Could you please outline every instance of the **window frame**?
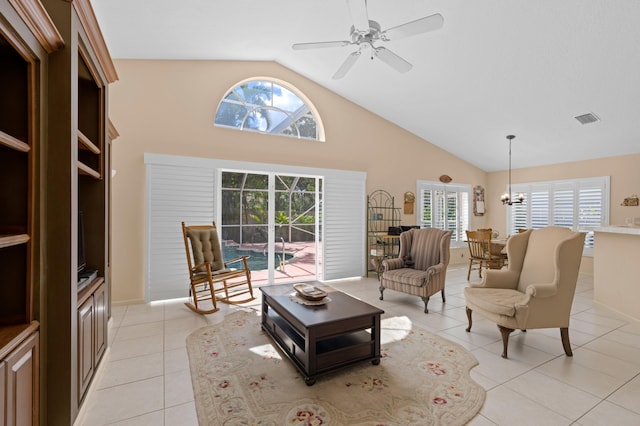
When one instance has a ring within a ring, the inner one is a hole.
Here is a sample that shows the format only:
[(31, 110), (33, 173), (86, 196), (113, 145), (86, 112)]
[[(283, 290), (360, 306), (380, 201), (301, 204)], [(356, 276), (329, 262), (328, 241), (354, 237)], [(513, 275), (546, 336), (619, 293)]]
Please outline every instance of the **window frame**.
[[(324, 142), (325, 138), (324, 127), (318, 111), (310, 100), (299, 90), (287, 82), (269, 77), (254, 77), (240, 81), (227, 90), (222, 98), (218, 103), (214, 116), (214, 126), (242, 131), (288, 137), (297, 139)], [(262, 105), (246, 103), (238, 93), (242, 92), (242, 87), (252, 83), (258, 83), (270, 87), (271, 96), (268, 104)], [(259, 111), (271, 111), (276, 114), (286, 115), (290, 119), (281, 121), (270, 129), (263, 130), (246, 126), (247, 120)], [(289, 111), (275, 105), (273, 101), (274, 85), (287, 91), (298, 99), (301, 105), (295, 111)], [(222, 105), (236, 105), (246, 111), (242, 119), (235, 125), (226, 124), (217, 122)], [(315, 123), (315, 137), (301, 136), (297, 125), (299, 119), (310, 116)], [(282, 133), (291, 126), (295, 127), (297, 134)]]
[[(594, 229), (609, 224), (610, 194), (610, 176), (594, 177), (514, 184), (512, 192), (525, 194), (524, 204), (511, 206), (511, 210), (506, 214), (506, 228), (508, 234), (516, 233), (518, 228), (528, 228), (539, 229), (545, 226), (560, 226), (569, 227), (574, 231), (587, 233), (583, 254), (589, 256), (593, 255)], [(598, 214), (585, 214), (583, 209), (595, 209)], [(595, 201), (594, 196), (598, 197), (600, 202)], [(562, 211), (563, 215), (558, 215), (557, 211)], [(567, 217), (571, 211), (571, 218)], [(598, 222), (593, 222), (596, 217)]]
[[(426, 181), (418, 180), (416, 184), (416, 192), (419, 203), (418, 206), (419, 210), (416, 216), (416, 224), (423, 228), (427, 228), (431, 227), (440, 229), (453, 230), (451, 241), (451, 248), (466, 247), (466, 230), (469, 229), (471, 217), (471, 199), (472, 188), (470, 184), (446, 184), (435, 181)], [(455, 197), (455, 204), (456, 216), (452, 219), (447, 219), (445, 214), (439, 214), (435, 224), (433, 216), (430, 221), (424, 219), (425, 215), (426, 204), (428, 202), (432, 211), (445, 213), (446, 209), (441, 203), (434, 208), (432, 201), (435, 192), (442, 192), (439, 196), (441, 201), (447, 200), (452, 201)], [(429, 200), (425, 200), (425, 194), (429, 192)]]

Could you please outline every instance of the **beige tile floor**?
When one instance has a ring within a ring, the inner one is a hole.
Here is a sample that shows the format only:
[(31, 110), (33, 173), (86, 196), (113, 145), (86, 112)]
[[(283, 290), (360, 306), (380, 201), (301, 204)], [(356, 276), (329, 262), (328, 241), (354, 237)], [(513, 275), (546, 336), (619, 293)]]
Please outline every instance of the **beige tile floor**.
[[(471, 372), (473, 378), (487, 390), (486, 402), (478, 415), (471, 421), (470, 425), (640, 425), (640, 323), (632, 322), (593, 304), (592, 276), (580, 276), (573, 307), (570, 334), (574, 355), (571, 359), (564, 354), (557, 329), (514, 332), (510, 340), (509, 360), (502, 359), (500, 334), (494, 324), (476, 315), (472, 332), (467, 334), (463, 290), (466, 285), (466, 265), (453, 265), (448, 272), (446, 292), (447, 302), (443, 304), (439, 296), (434, 296), (429, 303), (430, 314), (424, 315), (421, 299), (388, 290), (384, 301), (380, 301), (376, 278), (335, 282), (331, 285), (385, 310), (388, 315), (406, 315), (415, 323), (460, 344), (472, 352), (480, 363)], [(236, 308), (223, 305), (219, 312), (206, 316), (193, 314), (179, 300), (160, 303), (114, 307), (109, 327), (110, 348), (105, 355), (76, 424), (81, 425), (197, 425), (185, 340), (186, 336), (197, 328), (221, 321), (225, 314)], [(259, 299), (251, 303), (252, 308), (260, 309)]]

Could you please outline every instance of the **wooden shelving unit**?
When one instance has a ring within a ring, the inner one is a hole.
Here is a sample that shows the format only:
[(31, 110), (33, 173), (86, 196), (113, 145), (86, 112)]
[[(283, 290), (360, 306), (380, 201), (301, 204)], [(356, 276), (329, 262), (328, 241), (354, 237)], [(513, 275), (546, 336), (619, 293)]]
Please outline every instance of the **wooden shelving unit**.
[(80, 44), (78, 48), (78, 58), (77, 81), (78, 93), (77, 164), (78, 177), (77, 196), (78, 211), (83, 213), (86, 265), (87, 269), (97, 270), (97, 277), (85, 287), (78, 291), (76, 303), (77, 309), (78, 339), (78, 369), (77, 373), (78, 403), (82, 402), (105, 349), (107, 328), (106, 290), (107, 246), (108, 233), (107, 224), (108, 196), (107, 192), (109, 176), (104, 176), (106, 156), (103, 149), (105, 145), (107, 124), (105, 99), (106, 83), (97, 66), (92, 60), (92, 52)]
[(38, 169), (38, 156), (43, 126), (39, 116), (43, 108), (41, 96), (44, 84), (43, 66), (47, 53), (34, 36), (33, 28), (25, 25), (15, 7), (4, 0), (0, 0), (0, 205), (0, 417), (6, 425), (39, 423), (39, 401), (40, 291), (39, 247), (40, 233), (37, 221), (39, 210), (38, 198), (41, 193)]
[[(32, 56), (24, 42), (15, 36), (14, 29), (0, 21), (0, 94), (0, 173), (0, 253), (0, 270), (2, 274), (2, 283), (0, 287), (0, 327), (29, 324), (33, 318), (32, 294), (33, 290), (33, 235), (34, 231), (33, 198), (35, 191), (33, 173), (34, 163), (33, 146), (35, 142), (33, 130), (36, 125), (35, 116), (29, 109), (34, 103), (34, 87), (37, 58)], [(11, 329), (6, 329), (3, 334), (9, 334)], [(9, 335), (8, 340), (13, 338)]]

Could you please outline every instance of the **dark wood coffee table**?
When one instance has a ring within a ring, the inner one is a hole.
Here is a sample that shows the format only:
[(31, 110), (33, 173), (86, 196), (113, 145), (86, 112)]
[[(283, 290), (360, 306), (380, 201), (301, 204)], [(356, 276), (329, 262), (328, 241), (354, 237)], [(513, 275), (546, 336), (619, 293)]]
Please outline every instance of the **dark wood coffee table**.
[(261, 327), (276, 343), (304, 376), (305, 382), (309, 386), (314, 384), (317, 376), (368, 359), (376, 366), (380, 361), (380, 316), (384, 311), (330, 287), (317, 283), (312, 284), (328, 293), (329, 302), (323, 305), (315, 306), (302, 305), (291, 300), (290, 295), (295, 292), (291, 284), (265, 286), (260, 288), (263, 295)]

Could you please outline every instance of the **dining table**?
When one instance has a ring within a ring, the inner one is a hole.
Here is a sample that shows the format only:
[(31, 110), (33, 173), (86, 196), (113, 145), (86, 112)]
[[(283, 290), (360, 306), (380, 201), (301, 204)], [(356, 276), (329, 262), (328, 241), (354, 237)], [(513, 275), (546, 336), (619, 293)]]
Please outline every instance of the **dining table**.
[(507, 256), (506, 251), (506, 247), (507, 239), (505, 238), (503, 239), (492, 239), (490, 243), (490, 252), (492, 256), (497, 256), (500, 258), (496, 260), (487, 262), (490, 269), (500, 269), (506, 264)]

